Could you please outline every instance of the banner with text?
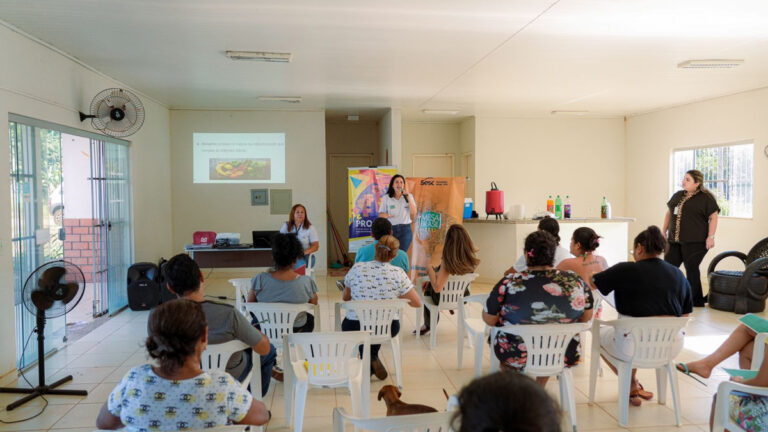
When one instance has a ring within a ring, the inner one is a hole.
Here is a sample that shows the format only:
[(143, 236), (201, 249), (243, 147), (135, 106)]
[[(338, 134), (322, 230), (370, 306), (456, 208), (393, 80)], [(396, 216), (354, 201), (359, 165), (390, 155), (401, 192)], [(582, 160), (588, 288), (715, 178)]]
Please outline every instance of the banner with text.
[(427, 265), (436, 266), (440, 264), (445, 236), (448, 228), (453, 224), (462, 224), (465, 187), (466, 179), (462, 177), (442, 178), (430, 178), (406, 178), (407, 190), (412, 193), (417, 205), (418, 213), (413, 225), (413, 240), (409, 253), (411, 268), (410, 276), (414, 278), (426, 275)]
[(371, 235), (372, 222), (378, 217), (378, 210), (382, 196), (386, 193), (390, 180), (397, 172), (395, 167), (366, 167), (362, 168), (348, 168), (348, 184), (349, 212), (348, 216), (349, 230), (349, 252), (354, 253), (361, 247), (373, 242)]

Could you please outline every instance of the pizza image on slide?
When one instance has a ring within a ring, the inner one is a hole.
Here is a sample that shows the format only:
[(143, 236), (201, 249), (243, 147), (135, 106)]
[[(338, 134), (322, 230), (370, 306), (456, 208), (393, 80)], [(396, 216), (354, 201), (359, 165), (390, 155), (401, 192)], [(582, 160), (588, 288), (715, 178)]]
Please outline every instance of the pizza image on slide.
[(209, 159), (209, 180), (241, 180), (245, 181), (264, 180), (271, 180), (271, 159), (267, 158), (230, 159)]

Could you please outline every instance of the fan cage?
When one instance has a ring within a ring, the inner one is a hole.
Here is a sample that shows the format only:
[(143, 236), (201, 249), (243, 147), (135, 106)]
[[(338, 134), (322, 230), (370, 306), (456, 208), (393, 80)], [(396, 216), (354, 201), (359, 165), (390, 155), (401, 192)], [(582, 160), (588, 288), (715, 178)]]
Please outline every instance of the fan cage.
[[(91, 121), (93, 127), (110, 136), (117, 137), (124, 137), (134, 134), (143, 125), (145, 114), (143, 105), (136, 95), (127, 90), (118, 88), (110, 88), (102, 91), (95, 96), (91, 104), (90, 109), (91, 115), (95, 116)], [(117, 121), (110, 118), (110, 111), (115, 108), (123, 109), (125, 116), (122, 120)]]

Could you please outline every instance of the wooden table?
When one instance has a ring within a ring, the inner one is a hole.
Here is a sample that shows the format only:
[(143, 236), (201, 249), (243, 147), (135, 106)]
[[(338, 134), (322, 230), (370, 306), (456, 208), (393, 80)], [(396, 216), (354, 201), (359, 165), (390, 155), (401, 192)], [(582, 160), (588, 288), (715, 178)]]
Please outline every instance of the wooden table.
[(198, 266), (202, 268), (236, 268), (259, 267), (272, 267), (274, 264), (271, 248), (245, 248), (241, 249), (215, 248), (193, 248), (185, 247), (185, 250), (193, 260), (197, 262)]

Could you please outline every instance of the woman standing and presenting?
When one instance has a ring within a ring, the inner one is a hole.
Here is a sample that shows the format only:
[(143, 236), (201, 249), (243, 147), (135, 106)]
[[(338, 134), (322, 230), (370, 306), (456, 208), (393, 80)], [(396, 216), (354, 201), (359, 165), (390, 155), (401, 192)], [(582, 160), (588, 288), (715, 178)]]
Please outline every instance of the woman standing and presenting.
[(307, 216), (306, 208), (301, 204), (296, 204), (291, 209), (289, 217), (289, 221), (285, 222), (281, 228), (279, 233), (286, 234), (296, 234), (303, 248), (303, 256), (298, 259), (295, 266), (296, 269), (308, 266), (309, 255), (319, 250), (319, 240), (317, 232), (315, 228), (310, 222)]
[(412, 233), (411, 224), (417, 213), (417, 209), (415, 200), (411, 194), (407, 192), (405, 185), (405, 180), (402, 175), (396, 174), (391, 178), (387, 192), (382, 198), (379, 210), (379, 217), (388, 218), (392, 224), (393, 236), (399, 240), (400, 245), (400, 249), (407, 252), (412, 241)]
[(677, 267), (682, 263), (686, 271), (686, 276), (690, 284), (693, 296), (693, 306), (702, 308), (706, 302), (702, 289), (699, 267), (707, 251), (714, 247), (714, 241), (718, 218), (720, 209), (713, 194), (703, 187), (703, 174), (697, 170), (686, 171), (682, 184), (683, 190), (676, 192), (667, 203), (668, 210), (664, 219), (663, 230), (669, 243), (669, 248), (664, 257), (665, 261)]

